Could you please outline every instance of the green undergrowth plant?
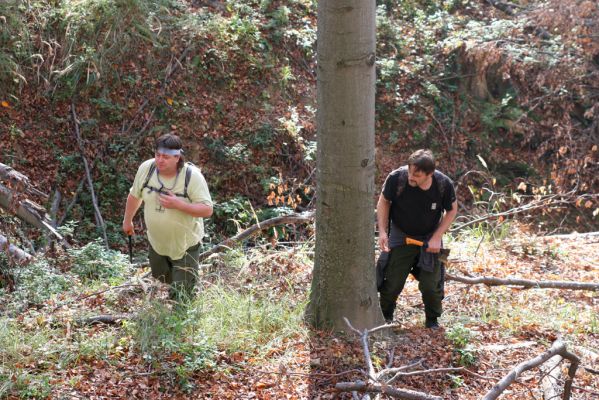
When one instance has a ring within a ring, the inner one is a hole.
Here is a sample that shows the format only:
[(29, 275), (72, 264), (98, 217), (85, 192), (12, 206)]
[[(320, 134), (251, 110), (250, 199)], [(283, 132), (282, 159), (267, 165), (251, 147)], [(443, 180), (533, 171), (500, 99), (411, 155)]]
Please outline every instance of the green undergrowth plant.
[(194, 302), (193, 307), (199, 318), (201, 329), (222, 348), (230, 352), (239, 351), (255, 352), (259, 356), (263, 356), (271, 350), (279, 348), (288, 339), (296, 336), (304, 331), (302, 319), (304, 305), (297, 306), (295, 300), (283, 298), (278, 299), (258, 296), (250, 292), (240, 294), (236, 291), (223, 286), (215, 286), (206, 289)]
[(131, 347), (140, 353), (146, 362), (157, 367), (175, 369), (179, 378), (184, 378), (197, 371), (215, 368), (219, 350), (229, 354), (240, 352), (257, 359), (273, 352), (283, 352), (287, 340), (301, 334), (304, 330), (302, 319), (302, 307), (294, 306), (295, 302), (279, 299), (259, 297), (250, 293), (241, 294), (221, 283), (203, 289), (197, 296), (182, 303), (171, 306), (155, 301), (148, 301), (133, 320), (125, 324), (125, 330), (131, 339)]
[(472, 331), (461, 324), (454, 324), (446, 334), (447, 339), (454, 345), (454, 354), (456, 355), (458, 364), (465, 367), (468, 367), (476, 363), (476, 352), (471, 347)]
[(176, 368), (180, 376), (204, 369), (212, 368), (215, 364), (216, 350), (213, 344), (209, 342), (204, 332), (198, 329), (197, 323), (184, 306), (172, 309), (163, 303), (154, 301), (150, 301), (144, 305), (142, 309), (133, 320), (125, 325), (125, 330), (131, 336), (133, 348), (141, 353), (142, 357), (148, 364), (167, 369)]
[(72, 280), (67, 276), (60, 272), (46, 259), (42, 257), (34, 260), (31, 264), (17, 268), (12, 268), (10, 272), (14, 278), (15, 289), (8, 300), (16, 310), (33, 305), (38, 305), (58, 294), (66, 291), (72, 287)]
[(113, 285), (122, 283), (125, 278), (131, 274), (130, 266), (125, 255), (119, 252), (106, 248), (99, 238), (81, 247), (70, 249), (68, 252), (72, 266), (71, 271), (84, 280), (106, 280)]

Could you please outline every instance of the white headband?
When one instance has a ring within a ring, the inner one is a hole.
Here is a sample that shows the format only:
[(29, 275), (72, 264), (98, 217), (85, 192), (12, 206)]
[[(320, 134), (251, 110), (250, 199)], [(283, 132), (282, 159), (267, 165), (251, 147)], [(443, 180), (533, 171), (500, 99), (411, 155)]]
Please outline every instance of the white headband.
[(173, 156), (180, 156), (182, 152), (182, 149), (170, 149), (163, 147), (158, 147), (156, 151), (161, 154)]

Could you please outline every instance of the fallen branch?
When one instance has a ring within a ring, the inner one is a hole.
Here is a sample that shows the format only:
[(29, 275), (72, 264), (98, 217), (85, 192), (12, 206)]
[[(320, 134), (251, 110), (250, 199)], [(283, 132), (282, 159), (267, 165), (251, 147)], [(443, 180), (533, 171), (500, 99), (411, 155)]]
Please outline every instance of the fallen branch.
[(482, 346), (478, 347), (477, 350), (488, 351), (494, 351), (499, 352), (507, 350), (512, 350), (522, 348), (529, 347), (537, 345), (537, 341), (523, 341), (525, 342), (520, 342), (509, 344), (494, 344)]
[(580, 233), (574, 232), (576, 233), (566, 234), (559, 234), (539, 237), (539, 239), (584, 239), (596, 237), (599, 237), (599, 232), (588, 232)]
[(424, 370), (420, 370), (408, 372), (397, 372), (391, 379), (386, 382), (386, 384), (390, 384), (401, 378), (414, 376), (421, 375), (428, 375), (432, 373), (465, 373), (474, 376), (478, 378), (489, 380), (493, 378), (486, 377), (468, 370), (464, 367), (448, 367), (446, 368), (440, 368)]
[(292, 224), (309, 222), (313, 221), (314, 215), (313, 211), (301, 214), (296, 214), (277, 217), (266, 220), (253, 225), (245, 230), (232, 237), (227, 239), (213, 247), (209, 250), (200, 254), (198, 257), (198, 262), (204, 260), (210, 256), (230, 249), (234, 245), (256, 234), (265, 229), (284, 224)]
[(373, 393), (381, 393), (395, 398), (409, 400), (443, 400), (442, 397), (432, 395), (421, 392), (414, 391), (406, 389), (399, 389), (379, 383), (369, 383), (361, 381), (354, 382), (343, 382), (335, 384), (335, 389), (341, 392), (350, 392)]
[(6, 182), (10, 182), (10, 184), (17, 187), (19, 191), (23, 191), (30, 195), (34, 195), (39, 196), (45, 199), (49, 198), (48, 194), (42, 192), (35, 188), (31, 183), (28, 177), (18, 171), (7, 165), (0, 163), (0, 179)]
[(46, 210), (40, 205), (27, 199), (20, 201), (16, 201), (15, 197), (10, 189), (0, 183), (0, 207), (4, 208), (26, 222), (38, 228), (49, 231), (55, 237), (64, 245), (68, 247), (68, 245), (62, 236), (54, 228), (46, 213)]
[(102, 323), (103, 324), (122, 324), (126, 320), (131, 319), (132, 315), (128, 314), (122, 314), (120, 315), (100, 315), (84, 318), (77, 321), (79, 325), (89, 325)]
[[(335, 390), (342, 392), (351, 392), (355, 395), (356, 392), (370, 393), (382, 393), (389, 396), (401, 399), (412, 400), (441, 400), (443, 398), (426, 393), (410, 390), (391, 387), (388, 383), (383, 381), (383, 377), (392, 373), (401, 374), (399, 371), (404, 370), (418, 366), (420, 362), (397, 368), (386, 368), (377, 373), (372, 362), (368, 342), (368, 335), (386, 329), (396, 326), (395, 324), (386, 324), (370, 329), (366, 329), (362, 332), (352, 326), (349, 320), (344, 317), (344, 320), (349, 329), (359, 336), (362, 344), (367, 370), (367, 374), (368, 382), (361, 381), (336, 383)], [(419, 371), (419, 373), (437, 372), (436, 370), (426, 370), (424, 371)], [(392, 382), (396, 377), (391, 379)]]
[(568, 351), (565, 345), (561, 340), (556, 340), (549, 350), (533, 359), (519, 364), (513, 369), (500, 381), (490, 390), (486, 394), (482, 400), (493, 400), (498, 398), (510, 384), (514, 382), (523, 372), (539, 366), (554, 356), (558, 355), (570, 361), (570, 367), (568, 371), (568, 375), (564, 387), (563, 400), (570, 399), (572, 384), (579, 362), (579, 358), (574, 354)]
[(467, 284), (484, 284), (490, 286), (520, 286), (526, 288), (546, 288), (557, 289), (580, 290), (599, 291), (599, 283), (576, 282), (570, 281), (537, 281), (521, 279), (488, 277), (470, 277), (458, 276), (447, 273), (444, 278), (448, 281), (455, 281)]
[(548, 360), (545, 367), (541, 367), (541, 369), (544, 373), (540, 381), (541, 387), (542, 387), (543, 397), (544, 400), (554, 400), (559, 398), (560, 389), (559, 385), (561, 373), (561, 368), (560, 370), (559, 365), (563, 359), (561, 356), (555, 356)]
[(575, 200), (570, 200), (566, 199), (554, 200), (560, 195), (557, 195), (550, 198), (547, 198), (531, 202), (521, 206), (505, 211), (486, 215), (464, 223), (458, 225), (451, 229), (450, 232), (455, 232), (472, 225), (491, 219), (510, 216), (519, 214), (539, 209), (545, 209), (550, 206), (573, 204)]
[(106, 231), (106, 227), (99, 208), (93, 185), (93, 181), (91, 175), (90, 168), (89, 164), (85, 155), (85, 151), (80, 133), (79, 126), (79, 121), (76, 112), (74, 103), (72, 103), (71, 108), (72, 116), (75, 129), (75, 135), (76, 139), (80, 152), (83, 162), (91, 197), (95, 213), (97, 225), (102, 229), (103, 237), (107, 248), (109, 246)]
[(9, 243), (8, 239), (4, 236), (0, 234), (0, 250), (4, 251), (13, 259), (19, 264), (26, 264), (32, 260), (32, 256), (28, 253), (13, 245)]

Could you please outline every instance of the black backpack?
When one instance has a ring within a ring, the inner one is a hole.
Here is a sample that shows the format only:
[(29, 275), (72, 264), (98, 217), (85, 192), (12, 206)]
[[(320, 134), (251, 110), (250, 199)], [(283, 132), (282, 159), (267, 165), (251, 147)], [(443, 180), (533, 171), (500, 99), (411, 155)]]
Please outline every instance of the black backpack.
[[(156, 163), (152, 162), (142, 187), (142, 191), (147, 188), (151, 192), (155, 191), (161, 194), (166, 194), (163, 184), (160, 188), (158, 188), (148, 185), (151, 178), (156, 169)], [(186, 169), (185, 176), (184, 189), (184, 193), (174, 193), (174, 195), (178, 197), (182, 197), (186, 198), (191, 201), (188, 195), (188, 186), (191, 178), (192, 168), (195, 165), (187, 161), (185, 164)]]

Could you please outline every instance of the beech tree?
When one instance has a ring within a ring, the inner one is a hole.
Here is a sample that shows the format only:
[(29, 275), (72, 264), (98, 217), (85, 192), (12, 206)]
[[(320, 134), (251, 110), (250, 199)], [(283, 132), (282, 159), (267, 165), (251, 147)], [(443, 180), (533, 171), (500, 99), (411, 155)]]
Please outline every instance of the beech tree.
[(372, 327), (381, 320), (375, 284), (374, 255), (374, 154), (375, 56), (375, 2), (356, 0), (320, 0), (318, 4), (317, 63), (317, 129), (318, 133), (316, 235), (315, 263), (309, 304), (306, 313), (307, 320), (316, 328), (347, 329), (343, 317), (347, 317), (357, 328)]

